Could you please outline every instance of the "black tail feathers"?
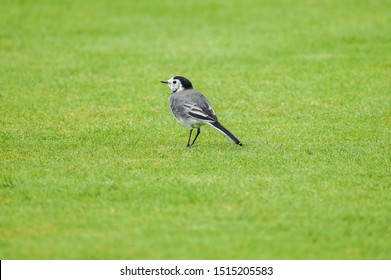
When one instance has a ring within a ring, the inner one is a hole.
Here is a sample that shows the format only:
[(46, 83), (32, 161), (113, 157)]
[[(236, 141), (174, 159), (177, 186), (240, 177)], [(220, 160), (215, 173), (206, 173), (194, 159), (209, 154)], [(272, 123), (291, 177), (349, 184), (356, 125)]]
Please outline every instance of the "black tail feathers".
[(217, 121), (218, 122), (207, 123), (219, 131), (224, 134), (233, 142), (238, 145), (242, 146), (242, 143), (227, 129), (223, 126)]

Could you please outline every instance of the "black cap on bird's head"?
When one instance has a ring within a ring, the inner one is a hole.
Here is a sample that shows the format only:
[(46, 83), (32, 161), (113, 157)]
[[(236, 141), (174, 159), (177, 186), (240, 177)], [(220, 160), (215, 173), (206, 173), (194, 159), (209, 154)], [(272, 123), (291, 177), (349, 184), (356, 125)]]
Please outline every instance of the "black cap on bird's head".
[(192, 89), (193, 87), (190, 81), (186, 78), (182, 76), (175, 76), (170, 79), (161, 81), (162, 83), (166, 83), (171, 89), (173, 93), (178, 92), (189, 89)]
[(192, 89), (193, 87), (190, 81), (186, 78), (182, 76), (177, 76), (173, 77), (174, 81), (175, 79), (180, 81), (182, 85), (185, 89)]

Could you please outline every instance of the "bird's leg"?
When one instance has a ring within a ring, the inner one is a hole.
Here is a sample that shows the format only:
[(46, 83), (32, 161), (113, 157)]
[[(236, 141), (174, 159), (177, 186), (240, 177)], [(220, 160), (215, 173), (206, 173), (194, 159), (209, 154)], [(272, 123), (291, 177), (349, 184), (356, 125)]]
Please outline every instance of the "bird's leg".
[(190, 129), (190, 132), (188, 140), (187, 147), (191, 147), (190, 142), (191, 137), (193, 129)]
[(199, 127), (197, 130), (197, 133), (191, 145), (192, 147), (195, 142), (199, 134), (200, 134), (201, 130)]

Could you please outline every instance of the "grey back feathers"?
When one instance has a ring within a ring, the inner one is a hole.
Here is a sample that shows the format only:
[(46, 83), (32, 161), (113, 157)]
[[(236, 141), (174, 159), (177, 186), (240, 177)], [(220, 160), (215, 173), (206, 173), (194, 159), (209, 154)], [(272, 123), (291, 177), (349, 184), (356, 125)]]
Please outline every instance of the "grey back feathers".
[(207, 98), (192, 88), (184, 91), (174, 93), (170, 96), (169, 100), (170, 106), (174, 115), (178, 119), (190, 119), (182, 123), (190, 128), (197, 128), (197, 124), (202, 124), (205, 122), (213, 122), (218, 120), (216, 115)]

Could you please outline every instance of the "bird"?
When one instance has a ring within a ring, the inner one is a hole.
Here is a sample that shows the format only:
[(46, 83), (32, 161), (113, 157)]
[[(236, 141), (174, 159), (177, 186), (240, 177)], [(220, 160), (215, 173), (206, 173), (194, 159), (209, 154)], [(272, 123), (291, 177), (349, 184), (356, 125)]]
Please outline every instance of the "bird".
[[(175, 76), (168, 80), (159, 81), (168, 85), (172, 92), (169, 98), (169, 102), (173, 115), (179, 122), (181, 124), (190, 130), (187, 147), (192, 147), (201, 132), (201, 126), (208, 125), (216, 129), (225, 135), (234, 143), (242, 147), (241, 141), (237, 138), (219, 122), (215, 112), (210, 102), (206, 97), (196, 90), (193, 87), (192, 83), (186, 78), (182, 76)], [(191, 138), (193, 129), (197, 129), (197, 133), (191, 143)]]

